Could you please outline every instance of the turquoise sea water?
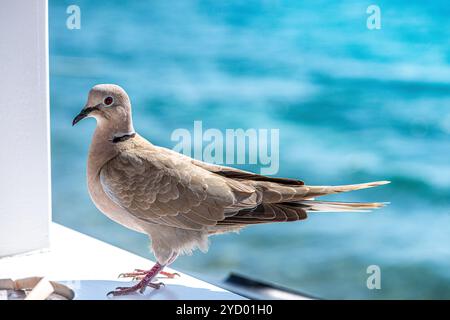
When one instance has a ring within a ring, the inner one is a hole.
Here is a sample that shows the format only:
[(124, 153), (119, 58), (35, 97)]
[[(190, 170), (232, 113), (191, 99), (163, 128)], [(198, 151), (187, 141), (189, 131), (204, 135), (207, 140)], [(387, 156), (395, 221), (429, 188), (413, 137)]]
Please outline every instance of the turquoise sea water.
[[(88, 148), (95, 125), (95, 120), (86, 120), (73, 129), (70, 122), (84, 105), (89, 88), (98, 83), (118, 83), (127, 90), (133, 102), (135, 129), (155, 144), (173, 148), (170, 134), (177, 128), (192, 129), (195, 120), (202, 120), (204, 128), (280, 128), (280, 176), (301, 178), (309, 184), (340, 184), (388, 179), (392, 185), (328, 198), (355, 201), (390, 201), (392, 205), (370, 214), (356, 213), (311, 214), (308, 220), (296, 223), (249, 227), (240, 233), (215, 237), (208, 253), (180, 257), (173, 266), (189, 273), (220, 279), (232, 270), (328, 298), (450, 298), (450, 19), (450, 7), (447, 1), (377, 1), (382, 15), (382, 30), (367, 30), (366, 24), (368, 1), (307, 1), (281, 0), (247, 1), (71, 1), (50, 0), (50, 36), (53, 214), (56, 221), (144, 256), (150, 256), (146, 237), (128, 230), (110, 221), (98, 211), (90, 201), (85, 182), (85, 168)], [(66, 8), (73, 3), (81, 7), (81, 30), (66, 29)], [(367, 290), (368, 265), (381, 266), (381, 290)]]

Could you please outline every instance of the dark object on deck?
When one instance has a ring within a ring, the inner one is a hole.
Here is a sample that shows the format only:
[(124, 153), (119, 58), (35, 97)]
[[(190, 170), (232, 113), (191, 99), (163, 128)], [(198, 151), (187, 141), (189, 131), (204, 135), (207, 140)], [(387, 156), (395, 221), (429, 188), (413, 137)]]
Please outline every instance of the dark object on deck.
[(257, 300), (262, 300), (266, 299), (271, 300), (300, 300), (319, 299), (310, 294), (301, 292), (274, 284), (269, 283), (258, 280), (252, 279), (242, 275), (231, 273), (221, 284), (222, 287), (232, 292), (247, 298)]

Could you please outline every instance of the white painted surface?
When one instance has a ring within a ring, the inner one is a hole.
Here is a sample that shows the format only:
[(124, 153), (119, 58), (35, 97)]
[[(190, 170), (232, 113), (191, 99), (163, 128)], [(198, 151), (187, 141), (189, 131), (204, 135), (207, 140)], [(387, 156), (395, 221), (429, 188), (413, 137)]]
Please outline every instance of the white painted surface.
[[(161, 278), (157, 280), (163, 282), (166, 286), (156, 290), (148, 288), (144, 294), (136, 294), (124, 297), (107, 298), (106, 293), (118, 286), (125, 286), (134, 284), (122, 279), (116, 278), (120, 273), (132, 271), (136, 268), (143, 269), (149, 269), (153, 266), (154, 262), (72, 230), (53, 223), (51, 227), (51, 251), (22, 255), (0, 259), (0, 278), (10, 278), (15, 279), (33, 276), (46, 276), (49, 280), (62, 281), (76, 292), (76, 299), (153, 299), (157, 300), (180, 299), (212, 299), (219, 300), (240, 299), (244, 298), (213, 285), (176, 271), (180, 276), (173, 279)], [(166, 271), (174, 271), (168, 267)]]
[(49, 143), (48, 85), (47, 4), (46, 0), (0, 0), (0, 126), (1, 130), (0, 147), (0, 256), (16, 254), (48, 246), (48, 232), (51, 208), (50, 196)]

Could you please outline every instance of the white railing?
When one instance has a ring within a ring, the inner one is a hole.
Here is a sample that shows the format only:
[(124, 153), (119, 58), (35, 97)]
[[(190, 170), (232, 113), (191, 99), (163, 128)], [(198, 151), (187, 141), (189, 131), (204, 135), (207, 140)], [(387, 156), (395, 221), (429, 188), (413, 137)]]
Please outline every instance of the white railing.
[(0, 257), (45, 248), (49, 243), (49, 224), (51, 215), (50, 160), (48, 89), (47, 0), (2, 0), (0, 4), (0, 144)]

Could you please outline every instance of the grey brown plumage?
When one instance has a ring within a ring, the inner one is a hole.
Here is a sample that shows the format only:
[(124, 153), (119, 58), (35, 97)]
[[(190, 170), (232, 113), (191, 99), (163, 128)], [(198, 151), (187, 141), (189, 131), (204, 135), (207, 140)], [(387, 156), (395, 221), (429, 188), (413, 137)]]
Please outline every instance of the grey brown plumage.
[(384, 182), (369, 183), (358, 185), (336, 186), (305, 186), (301, 181), (266, 177), (235, 169), (203, 164), (174, 152), (154, 146), (142, 138), (142, 136), (128, 142), (117, 156), (107, 162), (100, 172), (100, 180), (105, 191), (111, 199), (138, 218), (150, 222), (186, 229), (201, 230), (213, 227), (220, 233), (220, 225), (232, 225), (241, 226), (258, 223), (294, 221), (306, 218), (306, 211), (346, 210), (351, 211), (378, 207), (382, 205), (376, 203), (368, 204), (325, 202), (305, 201), (314, 197), (376, 186)]
[(91, 147), (88, 163), (88, 184), (91, 197), (99, 209), (114, 220), (130, 228), (148, 234), (152, 240), (152, 248), (158, 260), (164, 264), (174, 256), (191, 250), (197, 247), (206, 248), (206, 239), (208, 235), (238, 230), (248, 225), (275, 222), (288, 222), (306, 219), (309, 212), (336, 211), (363, 211), (381, 207), (383, 203), (344, 203), (314, 200), (316, 197), (378, 186), (389, 182), (383, 181), (352, 185), (334, 186), (310, 186), (299, 180), (264, 176), (233, 168), (205, 163), (180, 154), (168, 149), (155, 146), (135, 132), (131, 120), (131, 108), (128, 97), (121, 87), (110, 85), (101, 85), (93, 88), (89, 96), (87, 107), (101, 103), (105, 96), (111, 96), (120, 103), (110, 108), (99, 108), (90, 115), (96, 117), (98, 123)]

